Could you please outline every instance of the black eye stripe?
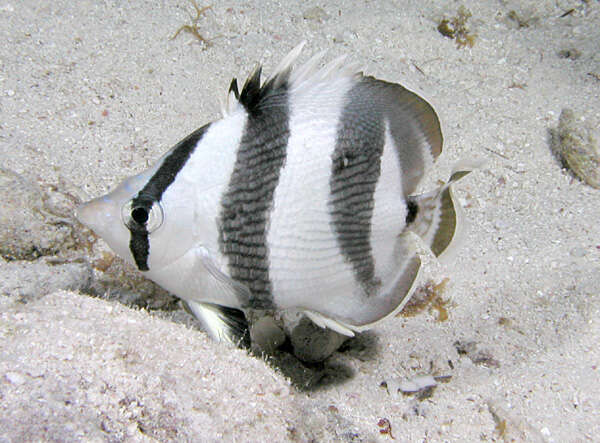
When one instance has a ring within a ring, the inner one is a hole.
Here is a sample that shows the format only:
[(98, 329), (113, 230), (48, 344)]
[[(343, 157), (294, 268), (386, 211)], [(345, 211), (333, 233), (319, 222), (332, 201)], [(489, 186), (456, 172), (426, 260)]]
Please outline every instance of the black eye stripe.
[[(164, 160), (156, 172), (132, 200), (130, 205), (134, 208), (129, 215), (133, 221), (140, 225), (138, 229), (128, 226), (131, 234), (130, 239), (130, 250), (138, 268), (143, 271), (149, 271), (148, 258), (150, 249), (149, 234), (146, 224), (150, 217), (150, 210), (153, 204), (161, 201), (163, 194), (175, 179), (178, 173), (184, 166), (197, 145), (211, 124), (208, 124), (198, 129), (178, 143)], [(144, 218), (142, 213), (138, 214), (134, 213), (139, 209), (145, 209), (147, 215), (143, 224), (138, 222)]]
[(137, 266), (139, 270), (144, 271), (149, 270), (147, 262), (149, 253), (149, 245), (148, 234), (145, 228), (138, 231), (131, 231), (130, 243), (129, 246)]

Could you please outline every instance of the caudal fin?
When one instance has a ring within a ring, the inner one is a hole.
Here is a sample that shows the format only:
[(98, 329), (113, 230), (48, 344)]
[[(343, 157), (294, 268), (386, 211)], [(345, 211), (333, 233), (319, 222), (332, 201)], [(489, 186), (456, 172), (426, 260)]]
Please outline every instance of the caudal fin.
[(439, 257), (446, 254), (456, 246), (457, 240), (462, 229), (463, 217), (462, 208), (456, 204), (452, 188), (454, 184), (468, 174), (474, 168), (460, 167), (453, 172), (448, 182), (435, 191), (410, 198), (411, 206), (408, 229), (419, 235), (435, 255)]

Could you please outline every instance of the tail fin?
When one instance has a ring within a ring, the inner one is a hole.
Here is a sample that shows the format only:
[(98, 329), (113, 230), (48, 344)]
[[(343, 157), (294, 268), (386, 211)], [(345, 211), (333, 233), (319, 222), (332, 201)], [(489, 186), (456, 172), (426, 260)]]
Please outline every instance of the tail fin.
[(461, 207), (455, 203), (452, 187), (458, 181), (472, 171), (473, 167), (461, 167), (454, 170), (448, 182), (435, 191), (417, 196), (409, 197), (412, 204), (411, 218), (407, 228), (421, 237), (435, 255), (441, 258), (442, 254), (447, 255), (449, 251), (455, 248), (462, 226), (463, 219)]

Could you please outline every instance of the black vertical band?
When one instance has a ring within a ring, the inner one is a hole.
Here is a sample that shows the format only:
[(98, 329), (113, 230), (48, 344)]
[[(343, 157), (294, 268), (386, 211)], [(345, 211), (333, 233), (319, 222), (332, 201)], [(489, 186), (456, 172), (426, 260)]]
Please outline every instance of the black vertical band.
[[(235, 165), (227, 190), (222, 199), (219, 221), (219, 238), (220, 250), (228, 259), (228, 269), (231, 277), (243, 284), (251, 291), (250, 300), (241, 300), (242, 306), (258, 309), (266, 309), (273, 308), (269, 270), (269, 263), (267, 239), (267, 230), (272, 209), (275, 190), (278, 184), (281, 170), (285, 163), (287, 146), (289, 137), (289, 113), (285, 83), (275, 91), (270, 91), (268, 97), (262, 97), (267, 102), (244, 103), (249, 114), (237, 154)], [(261, 104), (265, 109), (261, 111)], [(242, 91), (242, 97), (246, 92)]]
[[(132, 208), (144, 208), (148, 212), (150, 211), (153, 203), (161, 200), (162, 196), (166, 190), (174, 181), (177, 175), (186, 163), (200, 140), (210, 125), (205, 125), (192, 133), (182, 140), (173, 148), (171, 153), (164, 159), (161, 165), (156, 172), (132, 200), (131, 205)], [(137, 266), (139, 270), (144, 271), (149, 270), (148, 263), (148, 258), (150, 251), (149, 235), (147, 230), (144, 225), (134, 227), (134, 229), (130, 228), (131, 233), (129, 247)]]
[(333, 228), (343, 257), (352, 267), (356, 278), (367, 294), (373, 294), (380, 284), (375, 275), (375, 264), (371, 247), (371, 227), (374, 204), (374, 196), (381, 169), (381, 160), (385, 139), (385, 124), (382, 113), (374, 101), (368, 100), (362, 83), (358, 83), (349, 91), (346, 104), (343, 110), (337, 132), (336, 146), (332, 155), (332, 168), (330, 182), (330, 207)]

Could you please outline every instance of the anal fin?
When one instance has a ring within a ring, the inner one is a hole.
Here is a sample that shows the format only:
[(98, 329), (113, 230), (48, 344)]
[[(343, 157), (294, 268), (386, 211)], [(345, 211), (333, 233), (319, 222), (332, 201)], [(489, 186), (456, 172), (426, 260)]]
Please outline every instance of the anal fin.
[(394, 310), (384, 318), (394, 315), (402, 310), (411, 297), (414, 291), (419, 278), (422, 263), (421, 259), (417, 253), (416, 253), (408, 259), (393, 287), (391, 290), (395, 294), (396, 306)]
[(199, 247), (196, 251), (198, 258), (206, 270), (214, 279), (215, 284), (219, 285), (228, 298), (237, 301), (238, 303), (242, 303), (250, 299), (250, 290), (242, 284), (236, 281), (219, 269), (219, 268), (214, 262), (209, 251), (203, 247)]
[(381, 321), (399, 312), (408, 301), (413, 293), (419, 278), (421, 266), (421, 259), (416, 250), (414, 234), (406, 233), (398, 237), (395, 254), (398, 258), (398, 270), (385, 287), (381, 288), (379, 293), (370, 300), (361, 312), (357, 312), (353, 318), (341, 319), (335, 319), (320, 313), (312, 311), (304, 311), (308, 318), (318, 326), (331, 329), (341, 334), (351, 337), (357, 332), (361, 332), (370, 328)]

